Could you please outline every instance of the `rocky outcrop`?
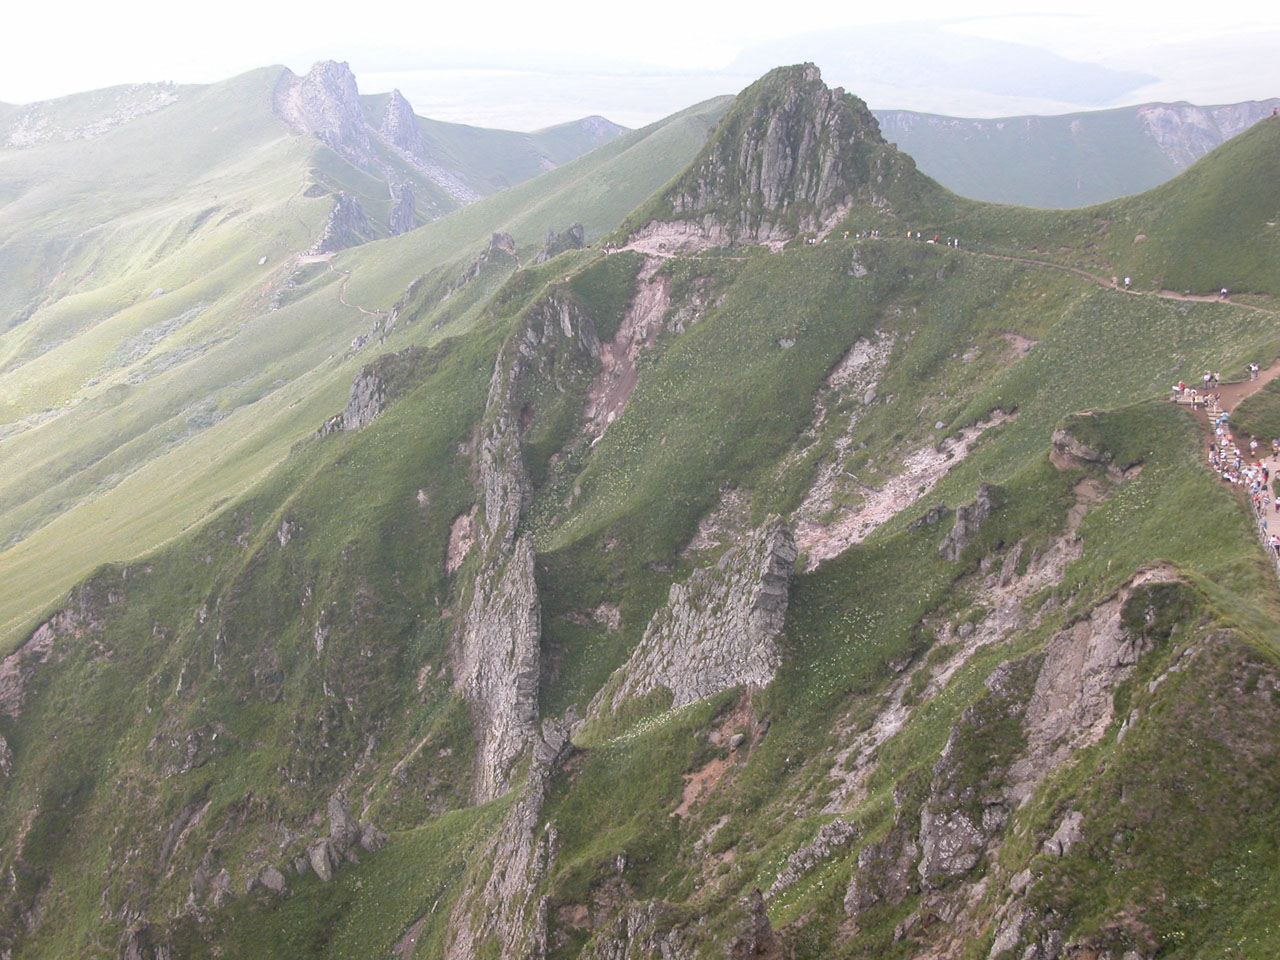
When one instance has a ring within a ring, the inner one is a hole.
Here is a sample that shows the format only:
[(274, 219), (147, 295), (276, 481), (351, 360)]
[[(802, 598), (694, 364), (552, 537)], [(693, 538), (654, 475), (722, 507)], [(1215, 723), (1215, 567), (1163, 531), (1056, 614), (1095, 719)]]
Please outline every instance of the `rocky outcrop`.
[(0, 736), (0, 777), (7, 777), (12, 769), (13, 757), (11, 749), (3, 736)]
[(536, 739), (523, 794), (511, 807), (498, 830), (476, 861), (477, 868), (470, 873), (469, 882), (450, 915), (449, 933), (444, 952), (445, 960), (475, 960), (486, 943), (495, 943), (504, 960), (543, 960), (547, 952), (547, 897), (537, 893), (539, 882), (547, 875), (556, 849), (556, 830), (553, 824), (542, 825), (541, 814), (552, 774), (569, 747), (569, 731), (574, 717), (570, 716), (562, 721), (545, 720)]
[(319, 237), (307, 251), (308, 256), (334, 252), (364, 243), (376, 236), (359, 199), (340, 190), (334, 197), (334, 203)]
[(412, 186), (406, 182), (392, 184), (389, 188), (392, 200), (392, 209), (388, 223), (390, 231), (394, 236), (413, 229), (417, 224), (415, 209), (415, 199)]
[(574, 299), (552, 294), (530, 308), (496, 361), (476, 449), (476, 467), (483, 498), (483, 522), (475, 533), (482, 553), (470, 600), (453, 654), (455, 687), (470, 703), (479, 741), (473, 796), (478, 803), (493, 799), (510, 789), (509, 773), (515, 760), (535, 739), (537, 730), (541, 624), (531, 536), (519, 528), (533, 491), (521, 447), (521, 396), (527, 379), (549, 378), (559, 357), (593, 358), (600, 349), (592, 320)]
[(683, 583), (671, 585), (667, 604), (653, 615), (635, 652), (592, 702), (591, 712), (616, 710), (623, 702), (663, 688), (671, 694), (673, 708), (743, 685), (759, 688), (771, 682), (782, 660), (776, 640), (785, 622), (790, 583), (797, 554), (789, 526), (775, 516), (753, 532), (741, 544), (726, 551), (715, 565), (697, 570)]
[[(327, 811), (330, 824), (329, 836), (320, 839), (308, 846), (305, 855), (306, 863), (321, 881), (328, 882), (344, 863), (359, 863), (358, 849), (373, 853), (386, 842), (387, 836), (369, 821), (357, 821), (344, 797), (336, 795), (329, 800)], [(268, 867), (258, 876), (270, 890), (283, 885), (284, 877), (277, 869)]]
[(779, 943), (767, 914), (762, 894), (759, 888), (755, 887), (740, 901), (739, 906), (745, 914), (738, 933), (729, 942), (729, 956), (738, 960), (750, 960), (761, 957), (778, 958), (782, 957)]
[(570, 250), (581, 249), (586, 246), (585, 230), (581, 223), (575, 223), (566, 230), (560, 233), (549, 231), (545, 234), (542, 249), (536, 258), (535, 263), (540, 264), (563, 252)]
[(996, 501), (993, 495), (993, 488), (984, 482), (979, 487), (974, 502), (956, 508), (954, 525), (940, 544), (937, 551), (952, 562), (958, 561), (963, 550), (974, 538), (982, 525), (996, 507)]
[(441, 299), (446, 299), (467, 284), (479, 277), (486, 267), (500, 256), (504, 255), (515, 260), (518, 267), (519, 260), (514, 239), (510, 234), (503, 232), (494, 232), (491, 237), (489, 245), (463, 272), (460, 276), (446, 287)]
[(1272, 99), (1218, 106), (1200, 107), (1185, 103), (1143, 105), (1137, 109), (1137, 115), (1145, 132), (1178, 169), (1184, 168), (1265, 117), (1269, 117), (1280, 104), (1280, 100)]
[(513, 544), (509, 553), (490, 553), (475, 581), (472, 601), (467, 611), (455, 669), (456, 687), (472, 706), (472, 713), (480, 738), (473, 794), (479, 803), (495, 798), (509, 790), (509, 773), (514, 760), (530, 744), (536, 731), (541, 633), (540, 606), (535, 582), (532, 540), (525, 536)]
[(379, 131), (381, 135), (388, 143), (414, 156), (423, 157), (426, 153), (417, 119), (411, 106), (398, 89), (394, 89), (388, 100), (383, 115)]
[(34, 630), (27, 640), (0, 662), (0, 711), (15, 720), (20, 714), (29, 685), (37, 669), (54, 655), (55, 646), (60, 639), (67, 636), (80, 637), (87, 631), (99, 629), (102, 625), (101, 606), (122, 600), (122, 594), (113, 589), (101, 590), (95, 588), (95, 584), (89, 583), (72, 591), (67, 605)]
[(613, 921), (590, 940), (581, 954), (582, 960), (648, 960), (653, 957), (660, 957), (664, 960), (693, 960), (695, 953), (692, 945), (676, 921), (670, 906), (660, 901), (629, 904), (620, 911)]
[(837, 853), (845, 850), (859, 835), (860, 830), (857, 824), (841, 818), (836, 818), (820, 828), (814, 839), (790, 856), (787, 865), (779, 874), (767, 892), (767, 896), (773, 898), (797, 882), (822, 862)]
[(363, 368), (353, 380), (347, 404), (342, 412), (327, 420), (317, 431), (317, 436), (325, 436), (342, 431), (362, 429), (377, 419), (408, 385), (414, 382), (414, 376), (427, 352), (420, 347), (412, 346), (397, 352), (383, 355)]
[[(914, 172), (914, 164), (883, 141), (876, 120), (861, 100), (839, 89), (828, 89), (813, 63), (775, 69), (740, 94), (697, 159), (662, 198), (670, 213), (640, 227), (651, 236), (660, 231), (659, 222), (681, 222), (717, 245), (740, 243), (782, 243), (802, 232), (828, 230), (845, 217), (854, 201), (885, 205), (897, 180)], [(677, 245), (688, 246), (692, 241), (687, 237)]]
[(286, 69), (277, 85), (274, 99), (275, 111), (297, 131), (314, 135), (337, 153), (361, 169), (369, 170), (373, 168), (370, 130), (364, 118), (355, 78), (346, 62), (322, 61), (316, 63), (305, 76), (299, 77)]
[(181, 98), (173, 82), (124, 85), (71, 98), (77, 109), (66, 110), (66, 99), (33, 103), (17, 109), (5, 119), (0, 129), (0, 141), (5, 148), (24, 148), (47, 142), (95, 139), (124, 125), (176, 103)]

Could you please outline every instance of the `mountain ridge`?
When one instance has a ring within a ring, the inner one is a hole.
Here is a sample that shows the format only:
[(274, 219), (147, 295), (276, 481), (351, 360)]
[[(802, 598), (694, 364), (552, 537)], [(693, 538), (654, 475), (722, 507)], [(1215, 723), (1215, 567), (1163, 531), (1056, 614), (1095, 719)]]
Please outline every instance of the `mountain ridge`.
[[(1242, 375), (1249, 359), (1280, 354), (1270, 318), (1278, 262), (1258, 219), (1274, 206), (1277, 124), (1250, 130), (1157, 191), (1082, 212), (1031, 211), (965, 201), (928, 180), (803, 65), (772, 74), (731, 106), (710, 105), (401, 236), (375, 240), (312, 266), (387, 334), (381, 359), (332, 367), (332, 389), (302, 410), (311, 431), (237, 497), (144, 557), (98, 569), (0, 665), (0, 941), (15, 956), (517, 958), (540, 960), (724, 957), (1105, 958), (1268, 956), (1276, 914), (1272, 864), (1280, 789), (1280, 588), (1249, 505), (1203, 463), (1204, 427), (1167, 393), (1188, 368)], [(585, 232), (624, 240), (678, 204), (700, 241), (693, 249), (570, 247), (532, 263), (550, 216), (612, 226)], [(1157, 283), (1222, 273), (1214, 243), (1232, 248), (1261, 308), (1151, 295)], [(1133, 290), (1096, 282), (1102, 265), (1134, 267)], [(425, 253), (463, 237), (470, 252), (424, 264)], [(347, 400), (351, 429), (317, 429)], [(915, 237), (932, 224), (961, 246)]]

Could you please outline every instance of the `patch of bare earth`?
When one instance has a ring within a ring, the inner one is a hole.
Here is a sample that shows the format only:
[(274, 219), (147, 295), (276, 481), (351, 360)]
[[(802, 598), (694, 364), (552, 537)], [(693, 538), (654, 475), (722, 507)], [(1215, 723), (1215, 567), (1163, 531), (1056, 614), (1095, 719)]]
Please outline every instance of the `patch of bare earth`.
[(615, 336), (600, 348), (601, 370), (589, 388), (584, 412), (585, 434), (595, 440), (602, 436), (608, 426), (624, 409), (638, 382), (637, 361), (642, 351), (653, 342), (661, 331), (665, 315), (670, 303), (668, 277), (656, 275), (660, 260), (648, 257), (640, 270), (636, 293)]
[(446, 557), (446, 572), (452, 574), (461, 566), (467, 554), (475, 542), (475, 519), (478, 507), (473, 506), (470, 511), (457, 517), (451, 525)]
[(1021, 359), (1027, 356), (1033, 347), (1037, 345), (1039, 341), (1014, 332), (1007, 332), (1001, 335), (1006, 341), (1009, 347), (1010, 355), (1015, 359)]
[(967, 457), (974, 443), (985, 431), (1010, 419), (1014, 416), (995, 409), (987, 418), (934, 445), (923, 447), (908, 455), (900, 472), (878, 488), (865, 487), (866, 497), (857, 507), (840, 509), (834, 521), (824, 522), (814, 518), (818, 505), (830, 503), (830, 487), (821, 488), (822, 474), (796, 515), (795, 532), (797, 549), (807, 553), (806, 572), (815, 569), (822, 561), (832, 558), (865, 539), (880, 526), (927, 494), (957, 464)]
[(682, 800), (671, 816), (683, 818), (689, 816), (693, 805), (711, 794), (729, 769), (730, 763), (728, 759), (715, 758), (697, 771), (684, 775), (685, 784), (682, 790)]
[(428, 918), (424, 916), (414, 923), (401, 939), (396, 943), (392, 950), (393, 955), (399, 960), (411, 960), (417, 946), (417, 941)]
[(855, 398), (860, 404), (849, 415), (834, 443), (834, 453), (831, 459), (819, 466), (816, 479), (801, 505), (792, 516), (792, 524), (807, 521), (815, 522), (833, 508), (835, 494), (843, 484), (846, 459), (852, 445), (852, 431), (862, 417), (866, 407), (874, 401), (876, 388), (894, 347), (895, 337), (890, 333), (877, 332), (873, 339), (859, 338), (830, 371), (816, 399), (812, 422), (801, 439), (801, 447), (786, 458), (780, 468), (780, 473), (792, 467), (803, 455), (803, 447), (816, 441), (824, 430), (830, 409), (844, 398)]

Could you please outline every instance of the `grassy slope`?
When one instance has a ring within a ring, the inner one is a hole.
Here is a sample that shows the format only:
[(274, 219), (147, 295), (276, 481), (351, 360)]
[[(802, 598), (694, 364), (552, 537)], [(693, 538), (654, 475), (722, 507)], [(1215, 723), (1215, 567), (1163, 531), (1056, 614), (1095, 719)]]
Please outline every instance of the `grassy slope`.
[[(723, 102), (714, 102), (621, 138), (600, 151), (408, 234), (347, 251), (335, 259), (333, 272), (315, 264), (280, 310), (266, 313), (255, 272), (277, 280), (286, 249), (304, 246), (304, 238), (285, 235), (222, 253), (239, 273), (219, 283), (219, 274), (170, 279), (158, 267), (118, 281), (125, 295), (95, 289), (77, 315), (95, 317), (95, 305), (122, 297), (130, 306), (42, 357), (11, 372), (5, 385), (9, 402), (37, 412), (52, 402), (70, 411), (5, 442), (0, 455), (10, 466), (0, 490), (8, 536), (25, 533), (25, 539), (0, 554), (0, 567), (15, 586), (0, 599), (0, 644), (10, 647), (55, 598), (100, 562), (131, 558), (180, 532), (250, 485), (342, 404), (351, 377), (368, 358), (344, 353), (352, 337), (367, 330), (374, 319), (338, 301), (339, 279), (350, 274), (344, 298), (369, 309), (389, 309), (416, 277), (432, 273), (443, 283), (455, 278), (498, 229), (512, 232), (521, 245), (533, 250), (544, 232), (581, 219), (593, 237), (613, 227), (627, 210), (676, 172), (696, 149)], [(227, 291), (221, 300), (163, 343), (172, 352), (194, 345), (195, 357), (137, 386), (126, 383), (130, 374), (144, 369), (154, 353), (89, 384), (124, 338)], [(430, 342), (442, 335), (427, 324), (403, 325), (387, 347)], [(291, 230), (288, 199), (271, 225), (281, 232)], [(148, 295), (168, 283), (175, 289), (154, 301)], [(50, 371), (44, 386), (34, 389), (40, 369)], [(196, 269), (185, 257), (173, 257), (183, 270)]]
[[(1212, 662), (1228, 672), (1275, 660), (1278, 594), (1242, 507), (1199, 463), (1197, 428), (1187, 413), (1155, 401), (1185, 369), (1234, 368), (1277, 347), (1270, 316), (1230, 305), (1178, 303), (1103, 290), (1084, 278), (902, 240), (861, 243), (862, 280), (848, 272), (853, 242), (838, 242), (741, 260), (706, 257), (668, 264), (677, 299), (703, 284), (724, 300), (648, 356), (633, 401), (597, 446), (570, 455), (534, 504), (548, 653), (568, 664), (545, 693), (548, 708), (584, 702), (625, 652), (683, 562), (677, 553), (724, 484), (752, 490), (754, 514), (793, 508), (831, 436), (830, 429), (781, 467), (810, 419), (814, 389), (852, 340), (874, 328), (897, 330), (899, 343), (877, 401), (857, 427), (853, 470), (891, 475), (905, 453), (998, 407), (1019, 412), (939, 485), (927, 502), (966, 503), (981, 479), (999, 485), (1003, 505), (959, 565), (938, 558), (939, 531), (907, 532), (908, 510), (867, 544), (798, 579), (786, 637), (787, 667), (756, 707), (774, 721), (767, 738), (690, 819), (671, 818), (685, 774), (715, 755), (704, 735), (722, 701), (700, 704), (590, 747), (574, 780), (560, 780), (545, 815), (562, 829), (547, 888), (553, 907), (580, 903), (626, 853), (628, 898), (690, 898), (713, 933), (752, 885), (766, 885), (821, 818), (809, 812), (830, 771), (833, 717), (869, 717), (892, 675), (888, 663), (928, 655), (921, 617), (966, 615), (978, 558), (1024, 538), (1034, 547), (1060, 527), (1076, 475), (1053, 471), (1045, 457), (1050, 431), (1078, 408), (1113, 410), (1076, 427), (1119, 462), (1145, 464), (1083, 524), (1084, 557), (1068, 569), (1043, 627), (977, 658), (885, 748), (867, 800), (855, 813), (871, 838), (888, 830), (895, 784), (916, 799), (950, 730), (985, 695), (981, 680), (1004, 656), (1033, 653), (1049, 632), (1157, 559), (1177, 565), (1198, 588), (1194, 616), (1143, 669), (1167, 667), (1182, 644), (1226, 629), (1230, 651)], [(267, 824), (304, 818), (361, 750), (363, 730), (397, 716), (356, 788), (377, 799), (379, 821), (399, 828), (390, 848), (331, 887), (301, 880), (290, 902), (237, 901), (225, 918), (232, 936), (268, 955), (362, 956), (392, 944), (416, 918), (447, 909), (457, 860), (438, 840), (447, 828), (471, 844), (490, 811), (443, 814), (422, 805), (424, 793), (454, 804), (466, 772), (425, 761), (418, 789), (397, 794), (385, 771), (421, 736), (435, 747), (463, 747), (443, 683), (413, 689), (418, 667), (444, 661), (442, 554), (448, 523), (472, 496), (459, 445), (479, 413), (494, 350), (517, 312), (563, 272), (571, 292), (603, 314), (612, 308), (584, 271), (601, 269), (589, 252), (566, 257), (508, 287), (500, 310), (466, 313), (468, 329), (420, 386), (365, 433), (305, 444), (254, 491), (156, 556), (111, 615), (117, 655), (78, 654), (18, 729), (0, 725), (25, 773), (6, 795), (0, 827), (11, 838), (23, 811), (41, 799), (32, 860), (66, 878), (48, 907), (59, 923), (23, 956), (83, 955), (120, 925), (102, 929), (99, 877), (136, 842), (150, 850), (185, 804), (213, 797), (215, 814), (232, 817), (250, 794), (248, 838), (229, 841), (219, 855), (234, 865), (271, 836)], [(1146, 922), (1174, 956), (1226, 956), (1195, 922), (1207, 916), (1260, 957), (1276, 922), (1264, 868), (1251, 847), (1183, 843), (1163, 822), (1190, 822), (1198, 806), (1236, 825), (1241, 783), (1211, 776), (1168, 748), (1193, 704), (1221, 698), (1232, 677), (1150, 699), (1144, 677), (1129, 692), (1155, 720), (1122, 751), (1109, 739), (1034, 797), (1004, 855), (1012, 872), (1030, 862), (1044, 879), (1032, 893), (1085, 928), (1129, 895), (1143, 912), (1153, 877), (1234, 876), (1229, 894), (1197, 901), (1185, 883)], [(1034, 854), (1064, 804), (1089, 802), (1095, 844), (1127, 809), (1114, 799), (1146, 779), (1196, 785), (1186, 796), (1166, 790), (1164, 815), (1131, 827), (1124, 885), (1101, 896), (1087, 856), (1049, 865)], [(851, 850), (773, 906), (775, 923), (806, 919), (791, 941), (796, 956), (894, 956), (893, 932), (916, 901), (874, 913), (857, 943), (835, 938), (844, 886), (856, 860)], [(206, 765), (157, 780), (166, 747), (152, 735), (216, 722), (231, 728)], [(1258, 849), (1274, 847), (1276, 775), (1270, 755), (1247, 782)], [(622, 604), (624, 631), (570, 630), (571, 617), (606, 599)], [(325, 680), (358, 704), (348, 725), (316, 731)], [(392, 289), (406, 276), (376, 245), (349, 254)], [(708, 878), (693, 843), (722, 816), (730, 817), (709, 850), (735, 859)], [(1040, 340), (1027, 358), (1014, 362), (1001, 335), (1012, 331)], [(112, 713), (126, 689), (147, 690), (147, 713)], [(330, 640), (312, 655), (318, 611), (333, 610)], [(186, 894), (161, 880), (160, 915)], [(214, 814), (180, 856), (214, 840)], [(274, 536), (283, 518), (301, 525), (287, 549)], [(535, 413), (530, 436), (564, 404), (555, 398)], [(530, 239), (547, 208), (515, 221)], [(112, 908), (130, 896), (122, 877), (107, 892)], [(438, 952), (438, 917), (418, 955)], [(991, 207), (964, 212), (994, 232)], [(195, 609), (213, 600), (217, 618), (200, 625)], [(280, 782), (305, 766), (304, 791)], [(102, 718), (120, 729), (103, 752)], [(461, 217), (450, 229), (479, 233), (480, 224)], [(566, 957), (584, 935), (566, 927)], [(1252, 732), (1225, 713), (1233, 738)], [(614, 539), (608, 566), (598, 562), (605, 539)], [(561, 494), (576, 485), (582, 493), (566, 508)], [(118, 842), (103, 825), (127, 825)]]

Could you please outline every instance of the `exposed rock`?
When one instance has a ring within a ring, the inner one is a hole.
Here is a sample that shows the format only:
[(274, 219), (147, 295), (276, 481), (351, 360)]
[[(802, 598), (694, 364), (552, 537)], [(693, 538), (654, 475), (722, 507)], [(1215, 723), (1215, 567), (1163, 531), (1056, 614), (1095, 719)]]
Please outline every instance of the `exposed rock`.
[(388, 223), (390, 232), (394, 235), (402, 234), (417, 227), (414, 192), (411, 185), (407, 182), (392, 184), (389, 188), (393, 204)]
[(488, 557), (476, 579), (472, 602), (468, 608), (455, 666), (456, 686), (470, 704), (480, 740), (474, 795), (478, 803), (494, 799), (509, 788), (508, 776), (513, 761), (533, 739), (537, 721), (541, 631), (540, 608), (534, 574), (534, 553), (530, 537), (520, 537), (509, 553)]
[(478, 803), (493, 799), (509, 790), (509, 772), (516, 757), (534, 741), (537, 731), (541, 625), (532, 542), (528, 534), (521, 535), (520, 523), (533, 491), (522, 455), (520, 393), (526, 378), (554, 376), (560, 359), (572, 363), (593, 359), (600, 350), (593, 321), (573, 298), (553, 294), (530, 308), (495, 363), (476, 455), (479, 480), (483, 493), (484, 521), (471, 532), (483, 550), (470, 601), (453, 655), (455, 686), (470, 703), (480, 743), (473, 794)]
[(755, 887), (739, 902), (746, 914), (741, 930), (731, 941), (729, 947), (729, 955), (737, 960), (760, 957), (781, 957), (780, 948), (767, 914), (762, 894), (759, 888)]
[(341, 863), (340, 859), (330, 839), (325, 838), (312, 845), (307, 852), (308, 860), (312, 868), (321, 881), (327, 882), (332, 879), (334, 869)]
[(1273, 99), (1262, 101), (1253, 101), (1214, 107), (1200, 107), (1185, 103), (1144, 105), (1137, 110), (1144, 130), (1179, 169), (1185, 168), (1227, 140), (1235, 136), (1265, 117), (1269, 117), (1280, 101)]
[(500, 254), (514, 259), (518, 267), (519, 263), (515, 241), (510, 234), (503, 232), (494, 232), (491, 237), (489, 245), (458, 278), (447, 286), (442, 297), (442, 301), (471, 281), (478, 278), (486, 267), (497, 259)]
[(419, 362), (426, 354), (420, 347), (412, 346), (398, 352), (382, 356), (364, 367), (353, 380), (347, 404), (343, 411), (326, 421), (317, 432), (317, 436), (325, 436), (341, 431), (363, 429), (380, 416), (406, 383), (411, 382)]
[(907, 530), (913, 532), (926, 526), (935, 526), (952, 511), (943, 503), (938, 503), (928, 509), (925, 515), (908, 524)]
[(990, 485), (983, 483), (979, 487), (975, 500), (970, 504), (957, 507), (954, 526), (938, 547), (939, 553), (953, 562), (959, 560), (962, 551), (972, 540), (985, 520), (996, 506)]
[(676, 920), (669, 905), (660, 901), (651, 901), (643, 903), (626, 905), (610, 923), (590, 940), (581, 954), (582, 960), (649, 960), (655, 956), (667, 960), (693, 960), (694, 951)]
[(29, 147), (44, 142), (95, 139), (119, 127), (177, 102), (181, 98), (172, 82), (121, 85), (111, 89), (108, 109), (85, 116), (80, 109), (67, 114), (57, 108), (57, 101), (32, 103), (18, 109), (7, 118), (0, 132), (4, 147), (15, 148)]
[(411, 106), (398, 89), (393, 89), (386, 105), (380, 127), (381, 136), (394, 146), (414, 156), (423, 157), (426, 152), (416, 117)]
[(586, 246), (585, 231), (582, 223), (575, 223), (566, 230), (558, 234), (553, 231), (548, 231), (544, 237), (543, 248), (536, 258), (535, 263), (540, 264), (563, 252), (570, 250), (581, 249)]
[(12, 767), (13, 758), (11, 750), (3, 736), (0, 736), (0, 776), (8, 776)]
[(775, 516), (753, 532), (741, 544), (726, 551), (715, 565), (697, 570), (683, 583), (671, 585), (667, 605), (655, 613), (634, 653), (592, 702), (591, 711), (617, 709), (624, 701), (663, 687), (671, 693), (675, 708), (743, 684), (760, 688), (771, 682), (782, 658), (775, 641), (784, 624), (796, 553), (790, 528)]
[(308, 256), (333, 252), (361, 244), (374, 238), (375, 234), (359, 199), (339, 190), (334, 196), (334, 205), (318, 238), (307, 251)]
[(837, 817), (820, 828), (814, 839), (790, 856), (787, 865), (779, 874), (767, 892), (768, 897), (773, 898), (795, 883), (834, 853), (847, 847), (859, 833), (858, 824)]
[(286, 69), (277, 86), (274, 101), (276, 112), (297, 131), (314, 135), (340, 155), (360, 168), (368, 170), (372, 165), (369, 157), (372, 149), (367, 125), (364, 119), (355, 78), (346, 62), (322, 61), (316, 63), (306, 75), (300, 78)]
[[(775, 69), (740, 93), (698, 158), (663, 197), (671, 212), (667, 219), (694, 228), (682, 239), (667, 230), (676, 248), (743, 243), (780, 244), (804, 231), (827, 231), (846, 215), (855, 200), (883, 204), (900, 176), (914, 171), (914, 164), (883, 141), (877, 122), (862, 101), (838, 89), (828, 90), (813, 63)], [(655, 220), (636, 233), (633, 239), (663, 233)]]
[(25, 642), (0, 662), (0, 711), (15, 719), (19, 716), (30, 680), (38, 667), (48, 661), (53, 652), (57, 640), (65, 636), (80, 637), (86, 630), (98, 630), (101, 626), (101, 606), (119, 601), (123, 596), (110, 590), (105, 598), (98, 597), (93, 583), (88, 583), (72, 591), (65, 606), (33, 631)]
[(1083, 820), (1083, 814), (1077, 811), (1069, 811), (1051, 838), (1045, 841), (1043, 848), (1046, 854), (1059, 857), (1067, 856), (1075, 845), (1084, 839), (1081, 827)]
[(210, 884), (209, 891), (209, 903), (212, 908), (217, 909), (233, 894), (232, 884), (229, 872), (224, 868), (216, 874)]
[(569, 730), (574, 720), (571, 714), (562, 721), (546, 720), (537, 735), (525, 788), (476, 862), (485, 868), (476, 872), (451, 912), (444, 957), (448, 960), (474, 960), (478, 946), (491, 938), (498, 940), (500, 957), (542, 960), (547, 953), (547, 897), (538, 895), (539, 882), (547, 875), (555, 854), (556, 830), (551, 823), (540, 830), (541, 815), (552, 773), (569, 747)]
[(261, 871), (258, 878), (261, 884), (276, 895), (287, 895), (288, 889), (285, 877), (278, 869), (272, 866), (268, 866)]

